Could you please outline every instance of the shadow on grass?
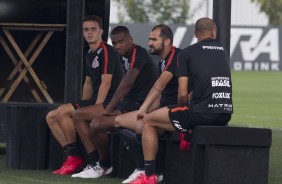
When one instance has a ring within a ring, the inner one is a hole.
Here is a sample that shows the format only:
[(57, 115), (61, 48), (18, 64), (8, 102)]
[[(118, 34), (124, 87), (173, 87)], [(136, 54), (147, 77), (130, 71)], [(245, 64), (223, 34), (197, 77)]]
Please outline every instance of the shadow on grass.
[(6, 144), (4, 143), (0, 143), (0, 155), (5, 155), (6, 153)]

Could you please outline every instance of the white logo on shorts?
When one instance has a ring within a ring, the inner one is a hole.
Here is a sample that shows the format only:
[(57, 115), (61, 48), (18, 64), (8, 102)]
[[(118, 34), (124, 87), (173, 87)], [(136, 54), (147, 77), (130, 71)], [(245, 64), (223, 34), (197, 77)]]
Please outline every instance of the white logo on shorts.
[(180, 121), (174, 120), (173, 119), (173, 123), (176, 128), (180, 131), (185, 133), (186, 131), (187, 133), (187, 129), (182, 128), (182, 127), (179, 122)]

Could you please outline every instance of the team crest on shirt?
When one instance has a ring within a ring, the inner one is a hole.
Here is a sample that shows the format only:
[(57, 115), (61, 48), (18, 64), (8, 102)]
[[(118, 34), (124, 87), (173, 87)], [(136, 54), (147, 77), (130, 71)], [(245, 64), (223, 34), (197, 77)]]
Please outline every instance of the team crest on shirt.
[(124, 66), (127, 71), (129, 70), (130, 63), (128, 62), (128, 58), (124, 57), (122, 57), (122, 59), (124, 62)]
[(160, 63), (161, 61), (161, 71), (163, 72), (165, 68), (165, 60), (161, 60)]
[(99, 65), (98, 56), (96, 56), (92, 62), (92, 68), (97, 68)]

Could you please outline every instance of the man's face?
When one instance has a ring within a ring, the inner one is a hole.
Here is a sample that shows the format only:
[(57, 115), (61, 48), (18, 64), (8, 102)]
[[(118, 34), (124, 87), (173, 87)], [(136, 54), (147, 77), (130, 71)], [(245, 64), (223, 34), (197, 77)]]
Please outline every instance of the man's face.
[(103, 30), (100, 28), (98, 23), (94, 21), (85, 21), (83, 24), (83, 35), (87, 43), (90, 44), (96, 43), (96, 42), (101, 40), (101, 37), (103, 33)]
[(112, 44), (115, 50), (116, 50), (119, 55), (123, 56), (129, 53), (131, 49), (133, 42), (132, 38), (127, 34), (123, 32), (118, 33), (113, 35), (110, 35), (112, 42)]
[(155, 29), (157, 30), (152, 31), (149, 36), (149, 42), (148, 40), (149, 50), (150, 54), (155, 55), (160, 55), (161, 53), (164, 49), (164, 41), (160, 36), (160, 29)]

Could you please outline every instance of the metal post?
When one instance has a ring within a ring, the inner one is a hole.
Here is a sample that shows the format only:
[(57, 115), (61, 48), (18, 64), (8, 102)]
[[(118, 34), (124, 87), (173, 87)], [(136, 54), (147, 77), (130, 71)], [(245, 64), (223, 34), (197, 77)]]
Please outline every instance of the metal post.
[(81, 99), (82, 89), (83, 65), (83, 45), (82, 26), (82, 21), (84, 14), (85, 0), (67, 0), (67, 19), (66, 42), (66, 51), (65, 74), (65, 89), (64, 102), (66, 103), (72, 101)]
[(105, 0), (104, 13), (103, 19), (104, 21), (104, 26), (103, 30), (104, 28), (103, 40), (106, 41), (107, 41), (108, 37), (109, 26), (110, 14), (110, 6), (111, 0)]
[(230, 53), (230, 36), (231, 18), (231, 0), (213, 0), (213, 18), (217, 26), (217, 38), (223, 45), (228, 51), (229, 55)]

